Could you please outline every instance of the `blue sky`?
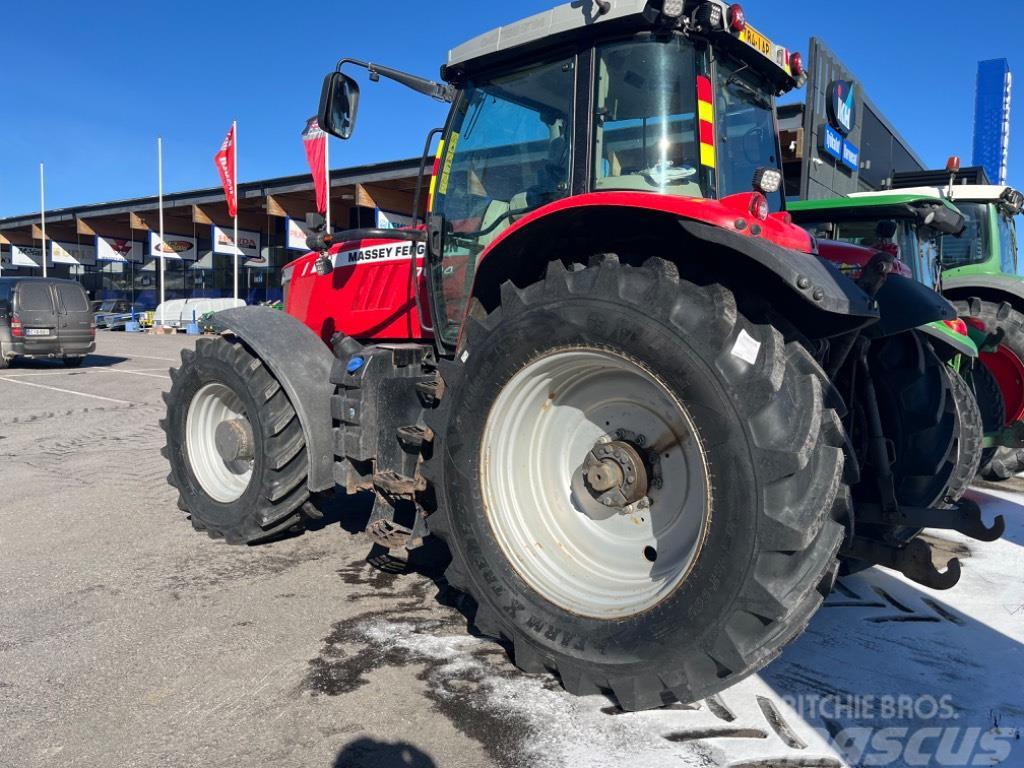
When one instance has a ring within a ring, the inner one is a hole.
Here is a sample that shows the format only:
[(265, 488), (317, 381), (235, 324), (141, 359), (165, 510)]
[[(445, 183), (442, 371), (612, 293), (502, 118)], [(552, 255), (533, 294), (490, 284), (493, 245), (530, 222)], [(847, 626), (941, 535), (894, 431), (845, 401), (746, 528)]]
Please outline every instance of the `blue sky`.
[[(264, 2), (93, 2), (53, 0), (46, 3), (6, 3), (0, 47), (0, 217), (38, 211), (38, 162), (47, 162), (47, 208), (156, 194), (155, 137), (164, 136), (166, 191), (177, 191), (219, 184), (212, 158), (233, 118), (239, 120), (240, 174), (242, 182), (306, 171), (299, 134), (307, 117), (316, 111), (321, 78), (341, 55), (367, 59), (435, 77), (449, 47), (477, 34), (553, 5), (555, 0), (518, 0), (508, 3), (456, 0), (287, 4)], [(955, 0), (824, 3), (817, 0), (748, 0), (743, 4), (750, 22), (782, 45), (805, 52), (810, 35), (820, 36), (856, 74), (874, 101), (929, 165), (942, 165), (951, 152), (970, 160), (975, 69), (978, 59), (1008, 56), (1018, 79), (1010, 159), (1010, 182), (1024, 187), (1024, 55), (1020, 55), (1020, 30), (1024, 28), (1024, 2), (968, 4)], [(364, 82), (357, 137), (346, 143), (331, 141), (333, 167), (418, 156), (427, 130), (442, 123), (446, 108), (392, 84)]]

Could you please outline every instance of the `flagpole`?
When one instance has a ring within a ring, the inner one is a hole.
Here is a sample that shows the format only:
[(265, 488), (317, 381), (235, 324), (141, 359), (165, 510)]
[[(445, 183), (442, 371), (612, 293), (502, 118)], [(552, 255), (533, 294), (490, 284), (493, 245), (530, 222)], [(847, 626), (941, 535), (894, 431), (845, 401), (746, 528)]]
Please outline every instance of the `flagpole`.
[(234, 202), (235, 213), (234, 221), (234, 299), (237, 301), (239, 297), (239, 257), (240, 249), (238, 231), (238, 207), (239, 199), (238, 190), (239, 186), (238, 173), (238, 138), (237, 121), (233, 121), (232, 127), (233, 141), (233, 180)]
[(162, 312), (160, 320), (160, 326), (164, 326), (165, 314), (164, 304), (165, 300), (165, 259), (163, 189), (162, 154), (162, 137), (158, 137), (157, 141), (158, 155), (158, 191), (159, 239), (158, 246), (160, 263), (159, 268), (160, 300), (160, 305)]
[(45, 201), (45, 190), (44, 163), (40, 161), (40, 188), (41, 214), (41, 250), (42, 268), (43, 278), (47, 277), (47, 255), (46, 232)]
[(324, 158), (326, 185), (327, 189), (325, 218), (326, 216), (326, 230), (327, 234), (332, 234), (331, 217), (331, 184), (329, 154), (329, 147), (330, 139), (329, 135), (325, 134), (324, 149)]

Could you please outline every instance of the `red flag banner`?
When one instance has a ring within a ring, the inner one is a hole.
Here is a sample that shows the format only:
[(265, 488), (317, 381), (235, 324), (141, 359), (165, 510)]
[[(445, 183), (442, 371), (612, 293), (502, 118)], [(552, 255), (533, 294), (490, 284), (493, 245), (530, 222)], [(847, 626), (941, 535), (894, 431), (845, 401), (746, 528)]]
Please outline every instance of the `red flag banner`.
[(217, 152), (214, 159), (220, 176), (227, 200), (229, 214), (233, 217), (237, 215), (237, 195), (235, 173), (235, 128), (233, 124), (226, 137), (219, 152)]
[(316, 195), (317, 211), (323, 215), (327, 210), (328, 181), (325, 163), (325, 157), (327, 141), (327, 135), (318, 125), (317, 118), (313, 117), (308, 120), (302, 135), (308, 163), (313, 176)]

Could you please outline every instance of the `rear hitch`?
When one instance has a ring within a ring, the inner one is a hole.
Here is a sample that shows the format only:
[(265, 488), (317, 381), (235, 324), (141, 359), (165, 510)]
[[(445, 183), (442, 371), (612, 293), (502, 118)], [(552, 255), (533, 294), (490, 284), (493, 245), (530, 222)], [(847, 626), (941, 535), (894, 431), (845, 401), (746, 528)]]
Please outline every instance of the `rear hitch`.
[[(855, 515), (857, 522), (891, 528), (936, 528), (957, 531), (978, 541), (990, 542), (999, 538), (1006, 529), (1003, 515), (997, 515), (990, 527), (985, 525), (979, 505), (970, 499), (961, 499), (955, 506), (945, 509), (857, 504)], [(961, 566), (958, 558), (949, 559), (943, 572), (935, 567), (931, 545), (917, 537), (903, 546), (863, 537), (854, 537), (843, 549), (842, 555), (898, 571), (913, 581), (936, 590), (949, 589), (957, 583), (961, 574)]]
[(986, 526), (982, 519), (981, 509), (976, 502), (965, 498), (952, 507), (947, 509), (899, 506), (886, 508), (878, 504), (865, 503), (856, 505), (855, 511), (857, 522), (895, 528), (936, 528), (957, 531), (973, 539), (984, 542), (994, 541), (1001, 537), (1005, 530), (1005, 521), (1002, 515), (996, 516), (991, 526)]
[(948, 561), (944, 571), (939, 571), (934, 565), (931, 546), (920, 539), (914, 539), (902, 546), (889, 544), (874, 540), (856, 537), (844, 547), (843, 555), (900, 572), (910, 580), (936, 590), (943, 590), (951, 588), (957, 584), (961, 575), (961, 567), (959, 559), (953, 558)]

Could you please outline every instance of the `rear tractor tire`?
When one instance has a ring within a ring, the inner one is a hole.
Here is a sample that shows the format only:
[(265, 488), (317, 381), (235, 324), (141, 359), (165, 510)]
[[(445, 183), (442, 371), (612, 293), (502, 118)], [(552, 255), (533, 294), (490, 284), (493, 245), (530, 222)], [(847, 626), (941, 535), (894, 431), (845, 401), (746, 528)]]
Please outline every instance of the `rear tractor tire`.
[(825, 401), (830, 391), (823, 372), (800, 344), (786, 341), (774, 326), (751, 322), (740, 311), (732, 293), (720, 285), (700, 286), (681, 280), (674, 266), (658, 258), (634, 268), (607, 254), (573, 272), (554, 262), (545, 279), (524, 289), (503, 285), (500, 306), (481, 321), (469, 319), (456, 362), (441, 366), (446, 391), (439, 407), (426, 416), (436, 440), (423, 472), (436, 491), (437, 509), (426, 522), (452, 553), (447, 582), (472, 597), (466, 604), (478, 631), (511, 642), (515, 663), (526, 672), (554, 672), (572, 694), (609, 693), (628, 711), (713, 695), (765, 665), (802, 631), (833, 585), (849, 502), (843, 474), (845, 436), (835, 410)]
[(303, 529), (303, 507), (310, 495), (307, 485), (308, 460), (303, 428), (292, 405), (277, 379), (256, 355), (239, 340), (219, 337), (198, 340), (195, 350), (183, 350), (181, 368), (171, 370), (172, 388), (164, 396), (168, 415), (160, 422), (168, 440), (162, 452), (172, 467), (167, 481), (179, 491), (178, 507), (191, 515), (193, 527), (230, 544), (253, 544)]
[[(973, 297), (954, 302), (960, 317), (981, 321), (988, 333), (1003, 332), (1003, 342), (995, 352), (982, 352), (981, 363), (992, 375), (1002, 395), (1003, 411), (1003, 423), (999, 427), (1006, 426), (1024, 417), (1024, 314), (1016, 310), (1007, 302), (995, 302)], [(1024, 469), (1024, 450), (1005, 447), (986, 450), (980, 473), (984, 478), (991, 481), (1005, 481)], [(982, 413), (997, 406), (979, 400), (992, 389), (984, 384), (976, 389)]]

